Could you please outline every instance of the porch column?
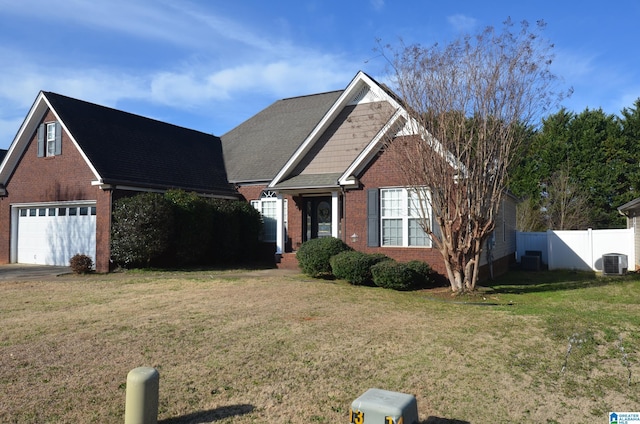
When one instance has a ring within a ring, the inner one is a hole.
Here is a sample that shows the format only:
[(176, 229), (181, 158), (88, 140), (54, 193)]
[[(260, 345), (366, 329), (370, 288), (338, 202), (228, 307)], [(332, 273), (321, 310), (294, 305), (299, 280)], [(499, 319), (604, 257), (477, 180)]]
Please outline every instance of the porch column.
[(280, 254), (284, 253), (285, 239), (285, 224), (284, 215), (287, 211), (284, 211), (284, 205), (285, 203), (282, 195), (278, 193), (276, 200), (276, 254)]
[(339, 218), (340, 214), (339, 207), (339, 192), (335, 191), (331, 192), (332, 200), (332, 226), (331, 224), (332, 237), (339, 238)]

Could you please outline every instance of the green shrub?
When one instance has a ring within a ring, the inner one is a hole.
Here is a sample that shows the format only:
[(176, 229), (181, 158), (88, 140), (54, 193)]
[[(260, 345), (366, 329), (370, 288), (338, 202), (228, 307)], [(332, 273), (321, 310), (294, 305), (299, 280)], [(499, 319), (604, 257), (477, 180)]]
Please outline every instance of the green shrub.
[(90, 273), (93, 268), (93, 260), (89, 256), (82, 254), (76, 254), (70, 259), (69, 263), (72, 270), (75, 274), (83, 274)]
[(372, 281), (371, 267), (380, 261), (389, 259), (385, 255), (379, 254), (368, 254), (352, 250), (344, 251), (335, 255), (330, 258), (330, 263), (333, 275), (337, 278), (346, 280), (353, 285), (361, 285), (371, 283)]
[(351, 248), (338, 238), (328, 237), (312, 239), (303, 243), (298, 250), (296, 255), (299, 265), (305, 274), (314, 277), (331, 276), (332, 272), (330, 262), (331, 257), (343, 251), (351, 250)]
[(256, 259), (258, 252), (259, 239), (262, 228), (262, 222), (260, 213), (248, 203), (243, 201), (233, 201), (214, 199), (210, 201), (213, 212), (212, 216), (214, 236), (212, 242), (212, 255), (216, 263), (223, 264), (248, 262)]
[(371, 268), (372, 275), (374, 284), (380, 287), (398, 290), (408, 290), (415, 287), (416, 277), (416, 272), (411, 269), (406, 263), (401, 263), (391, 260), (387, 260), (378, 263)]
[(135, 196), (123, 198), (114, 202), (112, 227), (111, 248), (112, 257), (116, 263), (125, 266), (151, 266), (153, 262), (167, 252), (170, 245), (174, 229), (174, 218), (171, 204), (162, 195), (153, 193), (144, 193)]
[(174, 227), (172, 239), (172, 248), (170, 254), (177, 265), (202, 265), (212, 261), (211, 249), (214, 235), (212, 213), (212, 207), (209, 201), (192, 192), (187, 192), (180, 190), (169, 190), (164, 196), (172, 205), (174, 216)]
[(420, 287), (425, 287), (429, 286), (433, 283), (432, 276), (432, 270), (429, 264), (423, 261), (414, 260), (408, 262), (407, 265), (415, 274), (415, 286)]

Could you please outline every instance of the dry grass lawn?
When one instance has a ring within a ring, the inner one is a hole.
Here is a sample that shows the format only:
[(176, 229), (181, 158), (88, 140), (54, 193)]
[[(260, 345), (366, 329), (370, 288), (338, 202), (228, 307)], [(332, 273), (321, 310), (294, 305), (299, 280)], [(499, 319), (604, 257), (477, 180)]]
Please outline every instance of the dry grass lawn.
[[(139, 366), (156, 367), (160, 374), (159, 423), (347, 423), (350, 403), (372, 386), (416, 395), (421, 423), (605, 423), (608, 411), (640, 411), (639, 321), (615, 318), (621, 304), (595, 300), (578, 304), (573, 297), (562, 300), (576, 316), (552, 312), (556, 301), (530, 293), (515, 294), (505, 290), (487, 295), (492, 307), (435, 300), (426, 292), (399, 292), (313, 279), (292, 272), (268, 270), (244, 272), (131, 272), (107, 275), (63, 276), (45, 281), (0, 282), (0, 423), (123, 423), (127, 372)], [(637, 279), (607, 290), (640, 290)], [(640, 316), (639, 304), (624, 305), (630, 316)], [(590, 304), (587, 318), (578, 314)]]

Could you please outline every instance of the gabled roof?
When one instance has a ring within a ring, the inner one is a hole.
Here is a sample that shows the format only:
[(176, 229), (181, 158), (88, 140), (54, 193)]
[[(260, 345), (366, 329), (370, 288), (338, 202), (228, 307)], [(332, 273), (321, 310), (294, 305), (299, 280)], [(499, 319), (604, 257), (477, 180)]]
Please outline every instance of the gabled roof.
[[(357, 176), (366, 166), (382, 147), (386, 135), (399, 131), (409, 118), (397, 99), (386, 86), (381, 85), (361, 70), (343, 91), (330, 108), (271, 181), (269, 186), (278, 189), (312, 189), (322, 183), (325, 188), (329, 177), (334, 181), (332, 187), (358, 185)], [(345, 157), (341, 158), (342, 168), (335, 179), (336, 169), (325, 168), (327, 173), (313, 174), (308, 166), (315, 158), (330, 155), (329, 150), (323, 152), (325, 142), (336, 129), (334, 125), (351, 124), (351, 116), (341, 116), (355, 105), (387, 103), (380, 112), (369, 111), (370, 122), (354, 123), (346, 132), (352, 131), (354, 137), (368, 134), (368, 138), (364, 144), (358, 146), (343, 144), (349, 148), (349, 152), (344, 152), (349, 156), (345, 165)]]
[[(234, 183), (267, 183), (269, 187), (289, 191), (348, 186), (358, 183), (354, 176), (361, 172), (382, 146), (384, 136), (405, 124), (407, 117), (396, 96), (386, 87), (378, 83), (363, 72), (358, 72), (345, 89), (326, 93), (286, 99), (278, 101), (221, 137), (229, 180)], [(361, 105), (374, 105), (371, 110), (365, 111)]]
[(124, 185), (136, 188), (154, 188), (158, 189), (175, 188), (222, 196), (237, 196), (227, 180), (223, 159), (221, 142), (218, 137), (133, 114), (49, 92), (41, 92), (20, 129), (0, 167), (0, 183), (5, 185), (46, 112), (50, 109), (69, 135), (96, 177), (95, 184)]
[(251, 118), (222, 136), (222, 141), (228, 177), (231, 182), (270, 182), (282, 168), (299, 146), (309, 135), (343, 92), (343, 90), (286, 99), (277, 101)]
[(636, 198), (624, 204), (617, 208), (620, 213), (624, 215), (625, 215), (629, 212), (635, 209), (639, 209), (640, 207), (640, 198)]

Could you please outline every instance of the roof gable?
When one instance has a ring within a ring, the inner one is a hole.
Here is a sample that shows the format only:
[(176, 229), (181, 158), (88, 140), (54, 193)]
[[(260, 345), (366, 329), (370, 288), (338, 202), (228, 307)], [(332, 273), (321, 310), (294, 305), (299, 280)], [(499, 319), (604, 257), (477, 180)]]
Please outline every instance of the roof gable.
[(331, 107), (342, 93), (341, 90), (331, 92), (285, 99), (277, 101), (221, 137), (228, 176), (231, 182), (267, 182), (273, 179), (287, 161)]
[(0, 168), (0, 182), (6, 182), (44, 114), (49, 109), (54, 113), (94, 173), (98, 184), (126, 185), (138, 188), (178, 188), (224, 196), (233, 196), (235, 192), (227, 182), (220, 139), (214, 136), (155, 120), (49, 92), (41, 92), (11, 146)]
[[(286, 180), (306, 181), (313, 182), (311, 175), (317, 175), (316, 180), (324, 180), (323, 174), (340, 174), (335, 181), (335, 186), (356, 184), (354, 176), (364, 168), (382, 146), (385, 136), (391, 131), (397, 131), (407, 118), (405, 113), (394, 95), (363, 72), (359, 72), (313, 130), (270, 183), (271, 187), (288, 187)], [(308, 175), (301, 179), (299, 175)]]

